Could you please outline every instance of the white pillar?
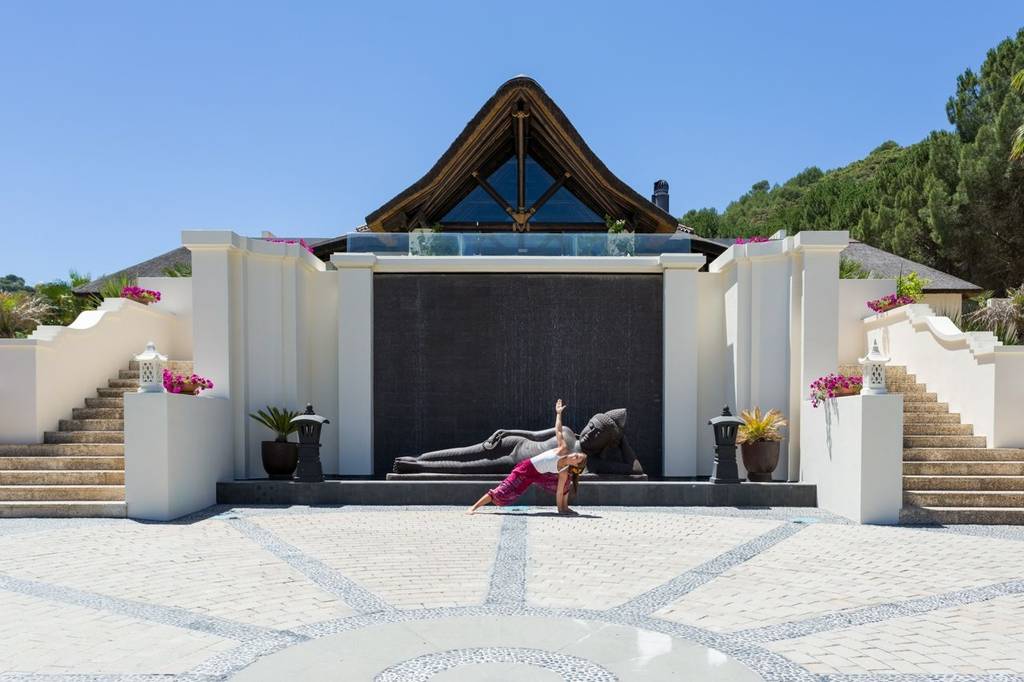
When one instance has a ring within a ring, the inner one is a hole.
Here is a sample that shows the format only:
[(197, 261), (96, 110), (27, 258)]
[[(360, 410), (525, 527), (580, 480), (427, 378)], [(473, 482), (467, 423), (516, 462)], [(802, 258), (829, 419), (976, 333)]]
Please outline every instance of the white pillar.
[[(793, 238), (793, 251), (800, 255), (801, 296), (800, 309), (800, 381), (799, 388), (801, 401), (808, 392), (810, 383), (818, 377), (838, 370), (838, 356), (839, 257), (849, 242), (848, 231), (802, 231)], [(800, 470), (798, 449), (796, 460), (790, 462), (789, 475), (792, 481)], [(790, 434), (799, 433), (800, 425), (790, 422)], [(799, 419), (799, 412), (789, 416)]]
[(696, 423), (692, 416), (698, 409), (697, 392), (698, 383), (697, 364), (698, 298), (696, 277), (698, 269), (704, 265), (705, 257), (700, 254), (662, 254), (660, 260), (663, 269), (663, 455), (664, 476), (697, 476), (697, 440)]
[(192, 253), (193, 337), (194, 372), (213, 380), (214, 386), (207, 395), (229, 398), (233, 433), (232, 444), (235, 478), (248, 478), (246, 448), (249, 419), (245, 412), (247, 391), (244, 330), (245, 326), (245, 274), (240, 255), (244, 239), (230, 231), (182, 231), (182, 242)]
[(364, 475), (373, 473), (373, 271), (377, 258), (373, 254), (351, 253), (338, 253), (331, 256), (331, 261), (338, 270), (338, 374), (339, 381), (338, 424), (338, 471), (344, 475)]

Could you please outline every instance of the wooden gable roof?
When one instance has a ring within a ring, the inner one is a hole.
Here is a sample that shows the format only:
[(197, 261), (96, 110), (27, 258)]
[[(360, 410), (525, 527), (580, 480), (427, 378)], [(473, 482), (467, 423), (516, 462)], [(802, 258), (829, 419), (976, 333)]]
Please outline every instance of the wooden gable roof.
[[(562, 111), (534, 79), (520, 76), (505, 82), (476, 114), (442, 156), (422, 178), (366, 217), (366, 229), (373, 231), (402, 231), (434, 225), (474, 189), (481, 186), (512, 216), (512, 229), (529, 229), (531, 215), (562, 185), (596, 214), (626, 220), (629, 228), (641, 232), (675, 232), (678, 221), (632, 189), (612, 173), (588, 146)], [(525, 205), (523, 188), (524, 164), (526, 155), (532, 156), (555, 180), (549, 192), (545, 192), (532, 206)], [(508, 202), (489, 187), (486, 179), (501, 165), (513, 157), (519, 159), (519, 181), (518, 202)]]

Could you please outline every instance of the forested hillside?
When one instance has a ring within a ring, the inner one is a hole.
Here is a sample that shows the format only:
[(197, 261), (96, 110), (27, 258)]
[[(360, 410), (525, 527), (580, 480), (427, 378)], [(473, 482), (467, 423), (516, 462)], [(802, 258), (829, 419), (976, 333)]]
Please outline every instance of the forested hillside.
[(1010, 88), (1011, 77), (1024, 68), (1024, 28), (989, 52), (979, 71), (968, 69), (956, 79), (956, 89), (945, 107), (954, 131), (935, 131), (918, 143), (904, 147), (890, 141), (882, 143), (864, 159), (827, 172), (812, 166), (780, 185), (771, 186), (766, 179), (754, 184), (752, 189), (721, 212), (708, 208), (688, 211), (680, 220), (703, 236), (733, 236), (768, 235), (782, 228), (793, 234), (802, 229), (849, 229), (852, 237), (962, 277), (984, 287), (1001, 291), (1024, 282), (1024, 162), (1008, 160), (1014, 131), (1024, 122), (1024, 97)]

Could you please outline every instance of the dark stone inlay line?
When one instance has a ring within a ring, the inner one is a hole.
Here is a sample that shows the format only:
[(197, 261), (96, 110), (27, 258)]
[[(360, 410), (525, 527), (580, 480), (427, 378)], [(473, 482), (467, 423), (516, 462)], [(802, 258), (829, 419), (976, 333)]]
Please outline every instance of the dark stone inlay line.
[(337, 596), (359, 613), (368, 613), (394, 610), (392, 606), (379, 596), (360, 586), (336, 570), (281, 539), (277, 535), (263, 527), (242, 518), (228, 518), (228, 523), (257, 544), (300, 572), (320, 588)]
[(513, 647), (482, 647), (478, 648), (455, 649), (427, 654), (392, 665), (375, 676), (374, 682), (426, 682), (440, 672), (474, 664), (489, 663), (511, 663), (528, 665), (558, 673), (567, 682), (618, 682), (618, 677), (603, 667), (586, 659), (566, 654), (538, 649)]
[(523, 605), (526, 600), (526, 571), (528, 558), (527, 515), (509, 514), (503, 518), (488, 594), (485, 599), (486, 605)]
[(0, 682), (216, 682), (222, 678), (191, 673), (181, 674), (138, 673), (130, 674), (47, 673), (0, 673)]
[(824, 675), (820, 677), (821, 682), (875, 682), (880, 679), (886, 682), (1024, 682), (1024, 675), (1019, 675), (1015, 673), (988, 673), (980, 675), (973, 675), (966, 673), (879, 673), (877, 674), (851, 675)]
[(797, 638), (822, 632), (848, 628), (897, 618), (918, 615), (935, 610), (946, 609), (993, 599), (1002, 596), (1024, 593), (1024, 580), (1019, 579), (984, 586), (895, 602), (891, 602), (829, 613), (811, 618), (733, 632), (733, 636), (755, 642), (769, 642)]
[(274, 630), (201, 614), (178, 607), (160, 605), (109, 596), (51, 584), (0, 575), (0, 589), (45, 599), (123, 615), (134, 618), (210, 634), (239, 641), (279, 641), (289, 645), (307, 638), (288, 631)]
[(760, 553), (795, 534), (804, 528), (803, 524), (789, 523), (779, 526), (700, 565), (683, 573), (609, 611), (620, 618), (638, 617), (647, 616), (675, 601), (686, 594), (714, 579), (729, 569), (745, 562)]

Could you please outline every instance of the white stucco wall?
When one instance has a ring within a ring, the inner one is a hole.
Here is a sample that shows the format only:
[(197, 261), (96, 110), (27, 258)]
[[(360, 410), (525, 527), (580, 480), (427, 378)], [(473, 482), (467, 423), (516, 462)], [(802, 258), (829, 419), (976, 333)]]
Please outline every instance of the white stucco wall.
[(839, 284), (839, 297), (838, 320), (839, 324), (838, 341), (839, 364), (856, 364), (860, 358), (867, 354), (866, 335), (863, 324), (863, 320), (874, 314), (866, 305), (867, 301), (874, 300), (896, 292), (896, 280), (872, 279), (840, 279)]
[(954, 293), (926, 293), (919, 302), (930, 306), (936, 314), (956, 319), (955, 318), (961, 314), (963, 303), (963, 298), (962, 294)]
[(897, 524), (902, 506), (902, 441), (903, 415), (902, 394), (849, 396), (826, 401), (816, 409), (807, 400), (801, 405), (801, 480), (816, 485), (818, 506), (861, 523), (882, 524)]
[(182, 358), (182, 350), (178, 345), (183, 335), (179, 317), (126, 299), (106, 299), (96, 310), (83, 312), (69, 327), (41, 326), (27, 339), (0, 339), (0, 443), (41, 443), (45, 431), (56, 430), (59, 420), (69, 418), (73, 407), (81, 407), (85, 397), (95, 397), (96, 387), (106, 387), (108, 378), (116, 378), (120, 369), (126, 369), (133, 356), (142, 352), (149, 341), (153, 341), (161, 352), (171, 358)]
[(161, 292), (161, 301), (150, 305), (151, 309), (174, 314), (178, 320), (173, 341), (175, 355), (169, 359), (182, 360), (192, 360), (192, 337), (193, 333), (192, 312), (193, 302), (192, 281), (191, 277), (139, 277), (138, 286)]
[(232, 434), (230, 427), (230, 405), (228, 399), (203, 396), (190, 396), (166, 393), (131, 393), (125, 395), (125, 477), (127, 514), (129, 518), (166, 521), (203, 509), (216, 503), (216, 482), (233, 479)]

